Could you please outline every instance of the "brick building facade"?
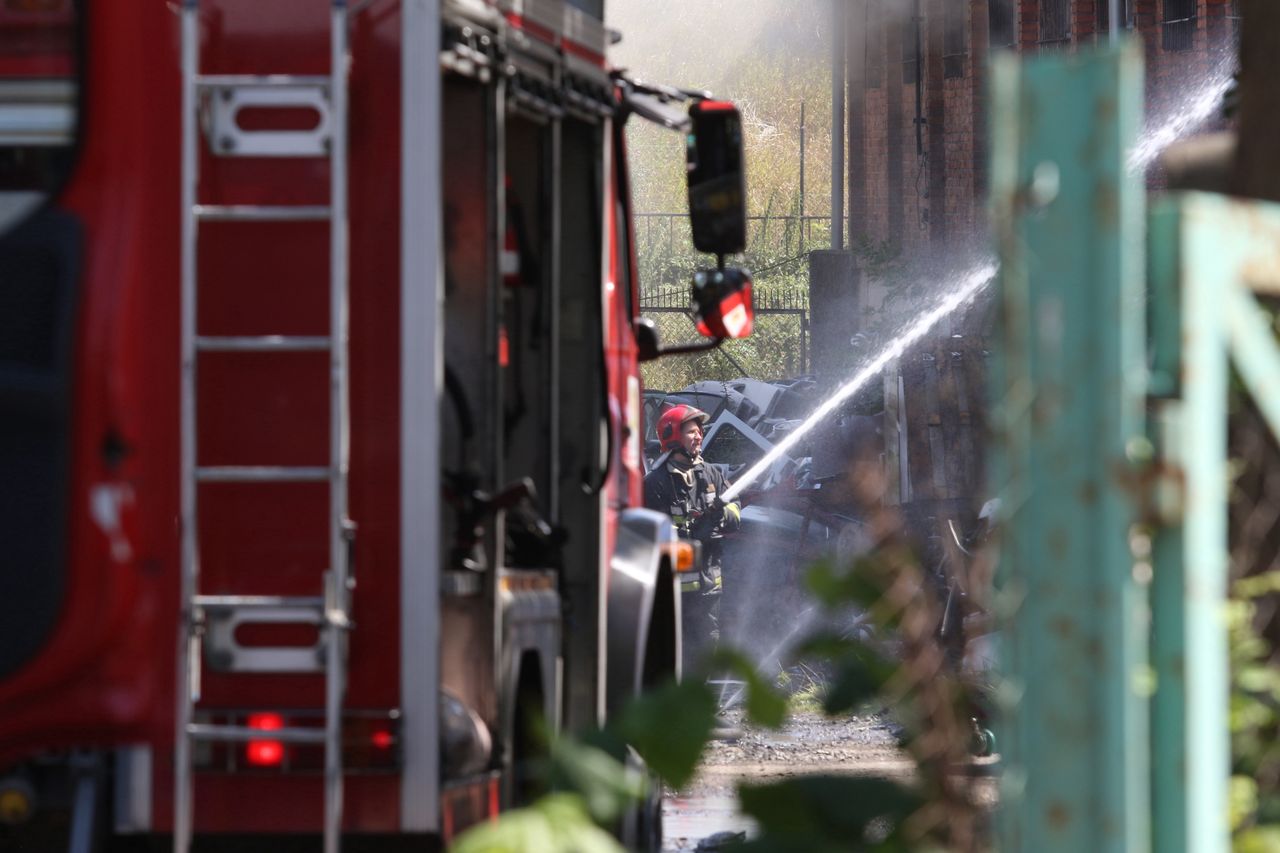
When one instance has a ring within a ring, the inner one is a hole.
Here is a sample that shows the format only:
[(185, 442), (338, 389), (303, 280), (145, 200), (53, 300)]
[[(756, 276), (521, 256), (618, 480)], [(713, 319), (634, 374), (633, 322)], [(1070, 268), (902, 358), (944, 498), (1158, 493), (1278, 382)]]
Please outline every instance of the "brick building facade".
[[(865, 239), (910, 250), (972, 235), (983, 220), (986, 189), (986, 60), (990, 50), (1013, 49), (1027, 54), (1046, 49), (1074, 50), (1107, 38), (1108, 0), (852, 0), (850, 8), (846, 98), (848, 233), (853, 246)], [(1147, 60), (1147, 114), (1168, 114), (1188, 89), (1217, 69), (1233, 46), (1239, 23), (1234, 0), (1119, 0), (1124, 29), (1141, 37)]]

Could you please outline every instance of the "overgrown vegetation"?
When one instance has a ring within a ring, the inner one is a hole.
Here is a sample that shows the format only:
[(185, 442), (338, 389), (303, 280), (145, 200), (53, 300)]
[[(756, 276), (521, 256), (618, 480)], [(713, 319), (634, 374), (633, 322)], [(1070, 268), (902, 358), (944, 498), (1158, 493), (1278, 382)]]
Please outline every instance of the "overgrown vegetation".
[[(756, 305), (808, 310), (808, 250), (829, 246), (830, 82), (823, 39), (826, 8), (803, 0), (715, 0), (694, 4), (658, 0), (643, 4), (617, 4), (612, 23), (624, 33), (618, 60), (641, 77), (708, 90), (734, 100), (742, 110), (747, 161), (749, 230), (747, 254), (731, 260), (754, 273)], [(693, 250), (687, 217), (683, 142), (678, 135), (634, 119), (628, 126), (635, 209), (641, 214), (636, 230), (643, 304), (687, 309), (692, 271), (715, 262)], [(808, 372), (801, 313), (759, 316), (752, 338), (725, 343), (721, 352), (660, 360), (643, 366), (644, 380), (648, 388), (675, 390), (704, 379), (730, 380), (745, 375), (771, 380)], [(663, 340), (672, 343), (698, 338), (694, 325), (683, 312), (650, 312)], [(735, 21), (732, 37), (712, 37), (689, 44), (689, 32), (719, 33), (727, 19)], [(805, 130), (805, 194), (801, 195), (800, 124), (803, 109)]]
[(1231, 449), (1235, 474), (1231, 496), (1230, 531), (1233, 582), (1227, 618), (1231, 664), (1231, 697), (1229, 715), (1232, 739), (1231, 822), (1235, 849), (1244, 853), (1280, 852), (1280, 663), (1277, 645), (1280, 633), (1280, 517), (1280, 448), (1255, 403), (1235, 388), (1230, 425)]
[(1230, 795), (1231, 823), (1236, 849), (1245, 853), (1273, 853), (1280, 850), (1280, 669), (1275, 665), (1273, 647), (1256, 628), (1260, 602), (1266, 598), (1274, 599), (1280, 591), (1280, 571), (1273, 570), (1236, 581), (1228, 613), (1231, 656), (1232, 689), (1230, 711), (1233, 756)]

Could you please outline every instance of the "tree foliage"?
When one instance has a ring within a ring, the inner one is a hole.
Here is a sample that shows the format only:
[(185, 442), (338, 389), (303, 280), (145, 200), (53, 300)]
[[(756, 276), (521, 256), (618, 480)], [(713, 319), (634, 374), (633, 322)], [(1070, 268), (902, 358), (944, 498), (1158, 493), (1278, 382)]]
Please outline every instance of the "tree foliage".
[[(643, 4), (615, 4), (612, 24), (624, 33), (616, 58), (641, 78), (711, 91), (735, 101), (743, 115), (747, 169), (749, 229), (747, 253), (730, 261), (753, 271), (758, 305), (784, 304), (808, 309), (807, 251), (829, 245), (830, 82), (825, 29), (826, 7), (803, 0), (714, 0), (692, 4), (658, 0)], [(691, 273), (714, 262), (693, 250), (687, 216), (683, 142), (681, 136), (634, 119), (627, 125), (634, 208), (639, 214), (636, 231), (643, 304), (688, 305)], [(764, 380), (799, 375), (808, 369), (800, 314), (759, 316), (753, 337), (724, 344), (724, 353), (666, 358), (643, 367), (646, 386), (673, 391), (703, 379), (732, 379), (747, 374)], [(685, 314), (652, 313), (663, 341), (673, 343), (697, 339), (696, 327)], [(803, 107), (805, 131), (805, 192), (802, 198), (800, 128)]]

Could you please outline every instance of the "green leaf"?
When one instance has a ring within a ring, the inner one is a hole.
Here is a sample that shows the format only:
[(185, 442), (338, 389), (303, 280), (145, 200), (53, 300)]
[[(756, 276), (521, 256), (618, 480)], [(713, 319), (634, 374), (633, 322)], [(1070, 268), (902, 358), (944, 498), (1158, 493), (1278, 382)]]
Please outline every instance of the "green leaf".
[(1237, 835), (1233, 840), (1233, 850), (1237, 853), (1280, 853), (1280, 826), (1272, 825), (1266, 825), (1245, 830)]
[(879, 600), (883, 591), (873, 581), (867, 572), (858, 570), (863, 565), (859, 562), (848, 568), (838, 567), (830, 561), (819, 561), (810, 567), (805, 576), (805, 586), (827, 608), (837, 608), (852, 604), (869, 607)]
[(582, 798), (576, 794), (561, 793), (544, 796), (530, 807), (514, 810), (501, 815), (497, 821), (476, 826), (459, 836), (450, 847), (451, 853), (524, 853), (535, 850), (547, 853), (623, 853), (623, 849), (615, 839), (592, 822)]
[[(565, 853), (620, 853), (623, 849), (615, 838), (594, 824), (587, 816), (581, 798), (573, 794), (555, 794), (542, 798), (532, 808), (543, 815), (549, 826), (553, 829), (556, 839), (555, 850)], [(541, 848), (529, 847), (524, 850), (532, 850)]]
[(829, 715), (835, 715), (860, 708), (872, 702), (883, 690), (894, 670), (891, 666), (884, 665), (879, 662), (855, 657), (842, 661), (824, 699), (824, 711)]
[(613, 727), (606, 727), (589, 730), (581, 733), (575, 733), (575, 738), (582, 744), (602, 751), (621, 763), (625, 763), (628, 749), (627, 743)]
[(782, 725), (786, 716), (788, 705), (786, 698), (764, 679), (759, 674), (753, 662), (739, 651), (723, 647), (718, 649), (713, 657), (713, 668), (728, 670), (732, 674), (739, 676), (746, 682), (747, 690), (746, 710), (749, 719), (756, 724), (776, 729)]
[(1229, 824), (1233, 831), (1239, 829), (1252, 817), (1258, 806), (1258, 787), (1256, 781), (1245, 776), (1235, 775), (1230, 778), (1228, 793), (1228, 802)]
[(554, 786), (581, 794), (588, 812), (596, 823), (606, 825), (618, 819), (629, 805), (642, 799), (647, 792), (648, 780), (637, 768), (629, 767), (602, 749), (581, 743), (571, 738), (561, 738), (554, 742), (551, 749), (553, 772), (552, 781)]
[(836, 673), (827, 690), (824, 707), (828, 714), (836, 714), (859, 707), (877, 696), (898, 668), (877, 649), (863, 640), (846, 637), (830, 632), (821, 632), (810, 637), (797, 648), (796, 656), (825, 659), (836, 666)]
[(1238, 671), (1236, 679), (1239, 688), (1256, 693), (1273, 693), (1280, 688), (1280, 674), (1268, 662), (1261, 665), (1244, 666)]
[(894, 827), (920, 807), (922, 800), (917, 794), (886, 779), (815, 775), (794, 778), (772, 784), (739, 786), (739, 794), (742, 810), (758, 822), (765, 838), (799, 838), (813, 841), (812, 850), (826, 844), (840, 844), (844, 850), (860, 846), (872, 821), (885, 820)]
[(554, 845), (554, 832), (547, 824), (546, 817), (530, 808), (511, 811), (504, 814), (495, 822), (477, 825), (456, 838), (450, 848), (451, 853), (515, 853), (526, 850), (550, 850)]
[(1247, 599), (1258, 598), (1275, 593), (1280, 592), (1280, 570), (1272, 570), (1237, 580), (1233, 586), (1232, 592), (1235, 597)]
[(614, 729), (623, 740), (632, 745), (652, 770), (673, 788), (681, 788), (691, 779), (716, 722), (716, 700), (710, 689), (701, 682), (688, 681), (681, 683), (671, 683), (642, 695), (627, 705), (615, 721), (611, 721), (609, 728)]

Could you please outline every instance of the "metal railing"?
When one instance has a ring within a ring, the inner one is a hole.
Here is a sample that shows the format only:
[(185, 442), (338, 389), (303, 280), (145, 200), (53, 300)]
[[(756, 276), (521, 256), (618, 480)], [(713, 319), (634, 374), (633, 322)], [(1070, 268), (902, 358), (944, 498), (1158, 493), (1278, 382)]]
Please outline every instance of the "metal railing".
[[(769, 241), (776, 225), (780, 224), (784, 238), (790, 233), (798, 238), (797, 251), (803, 251), (808, 247), (825, 248), (830, 222), (830, 215), (793, 215), (763, 214), (747, 216), (749, 245), (756, 246)], [(637, 240), (644, 244), (652, 245), (656, 234), (659, 238), (665, 234), (669, 251), (694, 252), (688, 225), (688, 214), (684, 212), (651, 212), (635, 214)], [(820, 246), (814, 246), (814, 223), (820, 224)]]

